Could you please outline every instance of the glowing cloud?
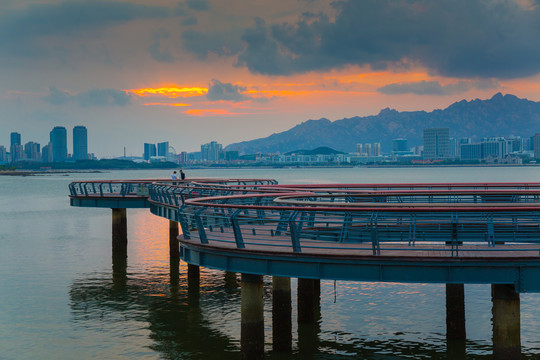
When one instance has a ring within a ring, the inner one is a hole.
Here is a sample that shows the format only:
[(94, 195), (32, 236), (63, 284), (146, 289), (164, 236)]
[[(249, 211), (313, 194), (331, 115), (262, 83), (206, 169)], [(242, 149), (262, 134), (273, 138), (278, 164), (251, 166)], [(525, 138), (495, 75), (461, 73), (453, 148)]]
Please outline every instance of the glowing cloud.
[(144, 106), (167, 106), (176, 107), (191, 106), (191, 104), (181, 103), (145, 103)]
[(171, 98), (186, 97), (203, 96), (207, 94), (209, 88), (195, 87), (162, 87), (158, 88), (152, 88), (132, 89), (128, 91), (139, 96), (157, 96)]
[(192, 109), (185, 111), (186, 114), (194, 116), (199, 116), (203, 117), (208, 116), (226, 116), (237, 115), (241, 115), (243, 114), (229, 112), (228, 110), (222, 109)]

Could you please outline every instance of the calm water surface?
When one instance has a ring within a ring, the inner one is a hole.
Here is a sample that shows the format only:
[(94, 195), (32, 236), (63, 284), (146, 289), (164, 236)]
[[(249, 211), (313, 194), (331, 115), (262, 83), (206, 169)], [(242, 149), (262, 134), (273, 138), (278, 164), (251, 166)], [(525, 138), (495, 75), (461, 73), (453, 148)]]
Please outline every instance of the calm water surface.
[[(0, 176), (0, 359), (239, 359), (240, 327), (240, 287), (226, 286), (223, 272), (201, 268), (201, 290), (199, 299), (190, 298), (187, 292), (185, 263), (171, 270), (168, 257), (168, 221), (152, 215), (146, 209), (128, 210), (128, 264), (111, 260), (111, 210), (105, 209), (70, 208), (67, 185), (75, 180), (168, 178), (170, 171), (115, 171), (100, 173), (21, 177)], [(293, 278), (293, 358), (339, 359), (344, 358), (383, 359), (446, 359), (445, 285), (321, 281), (321, 317), (315, 326), (298, 328), (296, 324), (295, 297), (296, 282)], [(540, 167), (514, 168), (397, 168), (190, 170), (187, 177), (273, 177), (281, 183), (460, 182), (479, 181), (540, 181)], [(466, 285), (467, 359), (490, 359), (492, 353), (490, 287), (485, 285)], [(521, 294), (521, 323), (523, 359), (540, 358), (540, 294)], [(271, 354), (271, 278), (265, 278), (265, 314), (267, 353), (269, 358), (282, 359), (283, 354)]]

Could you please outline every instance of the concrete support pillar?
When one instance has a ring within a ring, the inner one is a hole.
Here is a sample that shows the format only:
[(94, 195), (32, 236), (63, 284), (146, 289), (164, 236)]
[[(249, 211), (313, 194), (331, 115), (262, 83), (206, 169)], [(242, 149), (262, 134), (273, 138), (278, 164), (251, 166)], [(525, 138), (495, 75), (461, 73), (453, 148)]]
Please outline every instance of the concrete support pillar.
[(178, 222), (170, 220), (169, 221), (169, 241), (170, 259), (173, 260), (179, 261), (180, 254), (179, 243), (179, 242), (177, 238), (179, 234), (179, 231)]
[(292, 321), (291, 316), (292, 312), (291, 299), (291, 278), (274, 276), (272, 279), (272, 324), (273, 350), (279, 352), (288, 352), (292, 350)]
[(196, 265), (188, 264), (187, 278), (188, 286), (188, 301), (191, 305), (198, 306), (199, 297), (200, 279), (200, 268)]
[(446, 326), (447, 348), (447, 357), (450, 359), (465, 358), (466, 352), (466, 342), (465, 309), (464, 284), (446, 284)]
[(515, 286), (510, 284), (492, 284), (492, 294), (493, 336), (493, 360), (512, 359), (521, 359), (520, 323), (520, 300), (519, 295), (515, 290)]
[(238, 286), (237, 276), (236, 273), (227, 271), (225, 273), (225, 287), (231, 289), (236, 289)]
[(460, 339), (466, 339), (465, 314), (464, 284), (446, 284), (446, 317), (447, 339), (451, 340)]
[(242, 359), (264, 359), (264, 340), (263, 291), (263, 277), (259, 275), (242, 274), (241, 307), (241, 349)]
[(315, 321), (315, 304), (316, 298), (315, 294), (316, 284), (319, 280), (299, 278), (298, 280), (297, 299), (298, 316), (297, 319), (298, 323), (309, 323)]
[(126, 209), (116, 208), (112, 208), (112, 247), (113, 257), (118, 256), (127, 255), (127, 220)]

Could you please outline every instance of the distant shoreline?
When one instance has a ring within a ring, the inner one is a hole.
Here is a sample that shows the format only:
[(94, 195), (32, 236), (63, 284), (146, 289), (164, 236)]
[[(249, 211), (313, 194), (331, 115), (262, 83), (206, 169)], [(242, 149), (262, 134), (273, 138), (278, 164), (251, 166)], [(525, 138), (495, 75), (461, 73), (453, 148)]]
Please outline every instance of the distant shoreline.
[[(259, 169), (263, 168), (270, 169), (299, 169), (306, 168), (310, 169), (343, 168), (428, 168), (453, 167), (474, 168), (472, 167), (485, 168), (516, 167), (533, 167), (540, 166), (540, 164), (436, 164), (371, 164), (367, 165), (256, 165), (252, 166), (248, 165), (238, 166), (196, 166), (192, 167), (182, 166), (177, 166), (186, 170), (201, 170), (224, 169)], [(102, 168), (98, 169), (55, 169), (33, 170), (0, 170), (0, 176), (34, 176), (57, 175), (67, 175), (75, 173), (102, 173), (110, 171), (135, 170), (167, 170), (167, 168)]]
[(64, 169), (60, 170), (8, 170), (0, 171), (0, 176), (25, 176), (48, 175), (52, 175), (63, 174), (67, 175), (71, 173), (101, 173), (104, 171), (98, 170), (67, 170)]

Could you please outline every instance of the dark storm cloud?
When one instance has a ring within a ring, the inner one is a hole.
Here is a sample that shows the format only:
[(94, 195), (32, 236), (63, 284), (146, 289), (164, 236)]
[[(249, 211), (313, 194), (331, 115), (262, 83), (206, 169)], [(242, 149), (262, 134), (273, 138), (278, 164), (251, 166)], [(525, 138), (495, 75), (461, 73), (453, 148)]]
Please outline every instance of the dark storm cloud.
[(125, 91), (113, 89), (93, 89), (76, 94), (72, 94), (68, 92), (52, 87), (49, 90), (49, 94), (42, 99), (54, 105), (63, 105), (72, 102), (77, 102), (81, 107), (102, 106), (124, 106), (130, 104), (131, 100), (131, 96)]
[(496, 81), (490, 80), (483, 80), (481, 81), (460, 81), (454, 84), (442, 85), (437, 81), (426, 81), (389, 84), (377, 89), (379, 93), (390, 95), (410, 94), (423, 95), (451, 95), (465, 92), (474, 88), (482, 90), (494, 89), (500, 86)]
[(188, 26), (195, 25), (199, 22), (198, 21), (196, 17), (189, 16), (191, 17), (187, 17), (181, 20), (181, 25)]
[(508, 78), (528, 76), (540, 72), (540, 47), (538, 41), (540, 34), (540, 6), (524, 7), (511, 0), (490, 1), (486, 0), (401, 0), (366, 0), (362, 1), (344, 0), (333, 3), (337, 13), (333, 21), (323, 14), (304, 14), (295, 22), (269, 25), (257, 18), (254, 27), (247, 29), (242, 37), (246, 48), (239, 54), (238, 65), (248, 67), (252, 73), (283, 75), (313, 71), (320, 71), (352, 65), (369, 65), (377, 69), (383, 69), (389, 66), (415, 64), (427, 66), (432, 72), (447, 76), (461, 77)]
[(160, 29), (153, 33), (153, 41), (149, 48), (149, 51), (153, 59), (160, 62), (170, 62), (174, 61), (174, 59), (169, 50), (169, 49), (162, 45), (161, 40), (170, 38), (170, 33), (164, 29)]
[(195, 54), (202, 59), (206, 59), (211, 52), (218, 55), (236, 55), (242, 48), (242, 44), (238, 37), (231, 32), (222, 32), (204, 33), (199, 31), (187, 30), (181, 34), (183, 48)]
[(210, 8), (210, 4), (208, 0), (188, 0), (184, 3), (186, 3), (187, 7), (193, 10), (204, 11), (209, 10)]
[(248, 100), (249, 98), (242, 94), (241, 91), (247, 90), (243, 87), (242, 87), (228, 83), (223, 83), (219, 80), (213, 79), (212, 83), (209, 87), (206, 97), (211, 101), (217, 101), (221, 100), (237, 102)]
[(174, 11), (165, 7), (140, 5), (116, 1), (94, 0), (70, 0), (52, 4), (38, 4), (32, 5), (22, 10), (3, 11), (0, 15), (0, 52), (8, 55), (31, 56), (48, 53), (44, 45), (39, 45), (38, 39), (44, 36), (69, 36), (137, 19), (165, 18), (173, 15)]

